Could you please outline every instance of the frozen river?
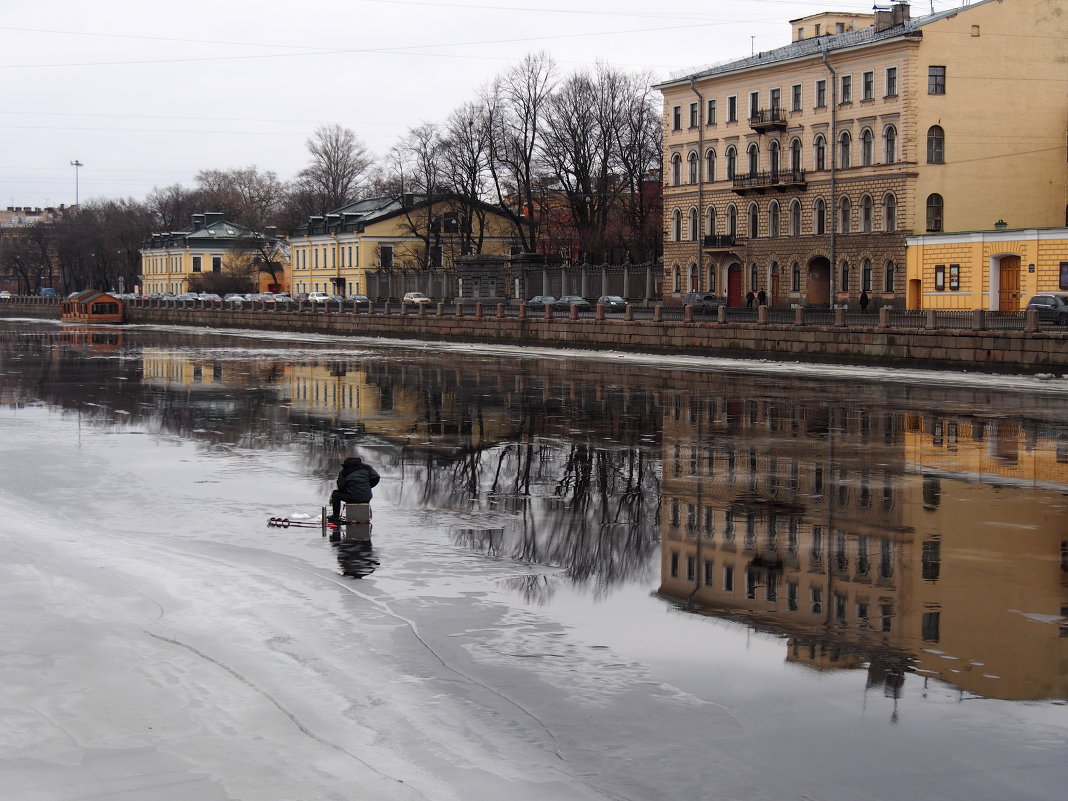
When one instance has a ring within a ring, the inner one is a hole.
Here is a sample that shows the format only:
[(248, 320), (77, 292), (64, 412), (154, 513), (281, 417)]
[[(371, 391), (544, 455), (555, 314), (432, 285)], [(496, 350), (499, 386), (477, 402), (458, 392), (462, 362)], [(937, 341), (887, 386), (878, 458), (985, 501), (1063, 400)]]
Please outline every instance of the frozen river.
[[(83, 329), (0, 319), (0, 624), (0, 798), (14, 801), (427, 799), (433, 801), (874, 800), (1063, 801), (1068, 779), (1068, 380), (905, 373), (561, 352), (536, 354), (381, 342), (155, 328)], [(381, 473), (370, 537), (332, 543), (315, 527), (267, 528), (269, 516), (316, 521), (342, 459), (358, 453)]]

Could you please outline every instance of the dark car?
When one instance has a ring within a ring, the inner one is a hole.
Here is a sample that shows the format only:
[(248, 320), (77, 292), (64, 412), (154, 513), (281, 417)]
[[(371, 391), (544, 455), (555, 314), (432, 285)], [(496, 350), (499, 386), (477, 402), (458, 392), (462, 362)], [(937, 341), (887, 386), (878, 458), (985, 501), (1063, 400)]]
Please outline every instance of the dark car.
[(1028, 309), (1036, 308), (1040, 320), (1056, 323), (1060, 325), (1068, 325), (1068, 292), (1048, 292), (1031, 297), (1027, 305)]
[(346, 300), (351, 303), (357, 306), (370, 306), (370, 301), (367, 295), (360, 294), (352, 294), (347, 296)]
[(695, 314), (715, 314), (721, 306), (726, 306), (726, 299), (711, 293), (698, 293), (688, 293), (682, 296), (682, 306), (691, 305)]
[(555, 309), (569, 311), (571, 306), (576, 306), (579, 311), (592, 309), (591, 304), (582, 297), (574, 295), (565, 295), (560, 298), (553, 304)]
[(598, 297), (597, 304), (604, 306), (605, 312), (625, 312), (627, 307), (627, 302), (620, 296), (605, 295)]
[(529, 300), (525, 304), (528, 309), (537, 310), (552, 306), (556, 301), (555, 297), (539, 295), (533, 297)]

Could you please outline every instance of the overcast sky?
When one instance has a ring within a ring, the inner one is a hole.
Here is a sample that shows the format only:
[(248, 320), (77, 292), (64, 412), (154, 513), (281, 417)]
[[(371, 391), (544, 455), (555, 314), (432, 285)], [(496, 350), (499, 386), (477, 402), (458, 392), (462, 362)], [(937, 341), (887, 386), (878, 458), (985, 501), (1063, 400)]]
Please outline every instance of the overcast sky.
[[(475, 98), (481, 85), (528, 53), (544, 50), (556, 59), (565, 73), (594, 65), (598, 59), (629, 71), (650, 72), (655, 77), (789, 43), (789, 19), (828, 9), (870, 12), (871, 1), (822, 3), (803, 0), (674, 0), (668, 5), (639, 0), (309, 0), (297, 4), (246, 0), (163, 2), (139, 0), (34, 0), (0, 0), (0, 75), (4, 76), (0, 107), (0, 206), (53, 206), (75, 203), (77, 171), (79, 199), (126, 197), (141, 199), (156, 186), (191, 184), (197, 170), (256, 166), (288, 181), (307, 161), (305, 142), (319, 124), (337, 123), (352, 128), (374, 154), (384, 154), (412, 125), (443, 121), (452, 109)], [(959, 4), (956, 0), (935, 0), (936, 11)], [(914, 16), (930, 11), (928, 0), (915, 8)]]

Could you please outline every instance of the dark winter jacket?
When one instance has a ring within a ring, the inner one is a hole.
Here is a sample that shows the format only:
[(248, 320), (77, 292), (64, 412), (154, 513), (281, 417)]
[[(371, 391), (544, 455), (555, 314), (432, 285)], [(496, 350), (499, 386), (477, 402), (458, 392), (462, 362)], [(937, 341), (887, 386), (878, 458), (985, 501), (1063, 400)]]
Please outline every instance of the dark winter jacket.
[(380, 475), (370, 465), (363, 463), (359, 457), (349, 457), (344, 463), (337, 479), (338, 495), (341, 500), (353, 503), (369, 503), (372, 499), (372, 489), (380, 482)]

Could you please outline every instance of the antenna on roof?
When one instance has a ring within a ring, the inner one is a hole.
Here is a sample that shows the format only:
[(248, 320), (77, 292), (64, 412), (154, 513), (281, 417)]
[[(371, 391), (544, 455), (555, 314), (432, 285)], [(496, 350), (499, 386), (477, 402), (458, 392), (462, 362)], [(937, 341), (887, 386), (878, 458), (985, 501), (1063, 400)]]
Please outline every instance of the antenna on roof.
[(751, 55), (755, 55), (755, 35), (751, 35)]

